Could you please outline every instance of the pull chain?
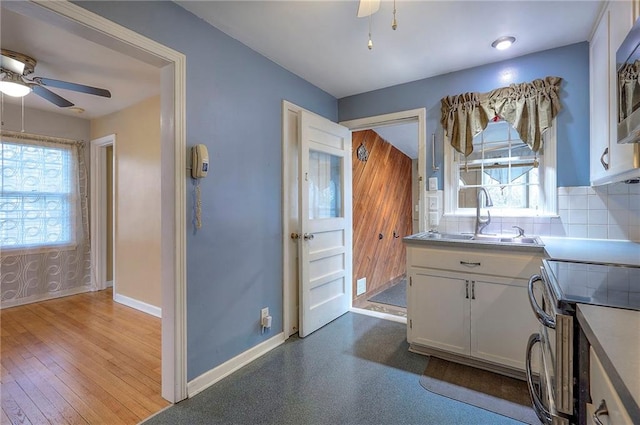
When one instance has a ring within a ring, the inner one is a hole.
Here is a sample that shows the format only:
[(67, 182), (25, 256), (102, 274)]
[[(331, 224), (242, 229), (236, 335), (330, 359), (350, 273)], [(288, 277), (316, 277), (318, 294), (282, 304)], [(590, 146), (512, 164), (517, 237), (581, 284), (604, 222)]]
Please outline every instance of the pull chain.
[(23, 133), (25, 132), (24, 123), (24, 97), (22, 97), (21, 100), (21, 111), (22, 115), (21, 120), (21, 132)]
[(393, 12), (392, 29), (395, 31), (397, 28), (396, 11), (396, 0), (394, 0)]
[(372, 17), (371, 13), (369, 16), (369, 36), (368, 45), (368, 49), (371, 50), (373, 46), (371, 35)]

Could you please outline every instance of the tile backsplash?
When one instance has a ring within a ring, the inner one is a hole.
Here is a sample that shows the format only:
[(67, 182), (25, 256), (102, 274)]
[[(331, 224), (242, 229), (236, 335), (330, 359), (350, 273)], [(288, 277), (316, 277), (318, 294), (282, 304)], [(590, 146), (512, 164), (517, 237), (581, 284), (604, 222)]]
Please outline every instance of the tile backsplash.
[[(558, 217), (492, 217), (491, 223), (483, 233), (497, 233), (510, 234), (517, 232), (512, 226), (516, 225), (525, 229), (525, 234), (545, 236), (562, 236), (580, 238), (625, 240), (640, 241), (640, 184), (629, 184), (620, 183), (611, 185), (594, 187), (587, 186), (558, 188)], [(474, 232), (475, 217), (443, 216), (437, 229), (441, 232)], [(486, 216), (484, 208), (482, 217)]]

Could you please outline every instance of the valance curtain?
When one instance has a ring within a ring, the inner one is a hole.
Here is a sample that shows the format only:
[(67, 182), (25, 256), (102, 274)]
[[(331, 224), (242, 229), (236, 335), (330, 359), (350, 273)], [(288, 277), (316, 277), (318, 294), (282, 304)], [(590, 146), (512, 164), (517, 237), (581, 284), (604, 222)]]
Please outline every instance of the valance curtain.
[(558, 77), (547, 77), (543, 79), (537, 79), (529, 83), (513, 84), (507, 87), (497, 89), (487, 93), (467, 93), (446, 97), (441, 100), (441, 123), (453, 147), (459, 152), (467, 156), (473, 152), (473, 137), (485, 129), (489, 121), (495, 117), (503, 119), (511, 124), (518, 132), (522, 140), (536, 153), (541, 147), (542, 134), (552, 125), (552, 121), (561, 109), (558, 93), (562, 79)]
[(11, 135), (3, 130), (0, 147), (2, 174), (0, 198), (0, 231), (1, 307), (7, 307), (92, 290), (90, 244), (88, 226), (87, 185), (83, 143), (41, 136)]

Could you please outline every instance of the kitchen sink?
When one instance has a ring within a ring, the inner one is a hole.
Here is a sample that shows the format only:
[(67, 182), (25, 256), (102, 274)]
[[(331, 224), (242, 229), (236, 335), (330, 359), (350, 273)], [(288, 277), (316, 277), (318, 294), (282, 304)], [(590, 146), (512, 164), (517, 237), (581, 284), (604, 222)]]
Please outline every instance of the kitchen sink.
[(439, 240), (444, 242), (449, 241), (475, 243), (503, 244), (508, 245), (543, 245), (542, 241), (537, 237), (519, 237), (517, 236), (511, 237), (500, 235), (476, 235), (468, 233), (450, 233), (428, 232), (423, 232), (407, 237), (407, 239), (422, 240)]
[(506, 237), (500, 236), (482, 235), (472, 236), (472, 240), (488, 242), (495, 243), (503, 243), (526, 244), (541, 244), (541, 242), (538, 238), (534, 237)]
[(425, 239), (433, 239), (454, 240), (472, 240), (474, 237), (474, 235), (470, 234), (441, 233), (435, 232), (427, 232), (416, 235), (416, 238)]

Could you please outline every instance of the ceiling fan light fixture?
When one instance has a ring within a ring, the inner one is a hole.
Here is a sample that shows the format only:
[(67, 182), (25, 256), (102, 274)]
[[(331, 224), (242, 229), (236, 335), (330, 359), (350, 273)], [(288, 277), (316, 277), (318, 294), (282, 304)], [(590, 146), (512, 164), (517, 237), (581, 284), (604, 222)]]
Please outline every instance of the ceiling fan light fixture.
[(494, 41), (491, 45), (492, 47), (497, 49), (498, 50), (504, 50), (509, 48), (516, 40), (516, 38), (512, 36), (502, 36), (504, 37), (500, 37)]
[(0, 92), (9, 96), (16, 97), (23, 97), (30, 93), (32, 89), (23, 82), (20, 77), (15, 75), (7, 74), (2, 79), (0, 82)]

